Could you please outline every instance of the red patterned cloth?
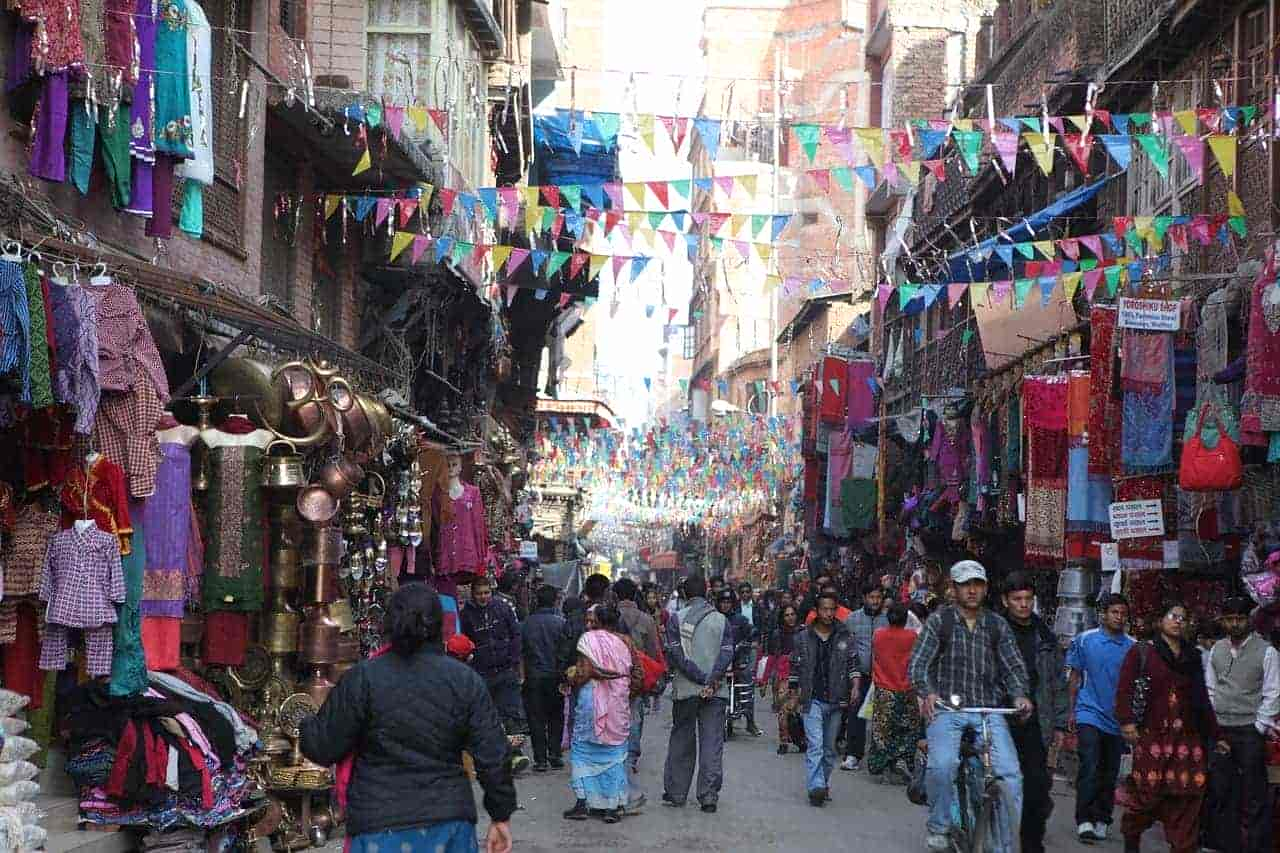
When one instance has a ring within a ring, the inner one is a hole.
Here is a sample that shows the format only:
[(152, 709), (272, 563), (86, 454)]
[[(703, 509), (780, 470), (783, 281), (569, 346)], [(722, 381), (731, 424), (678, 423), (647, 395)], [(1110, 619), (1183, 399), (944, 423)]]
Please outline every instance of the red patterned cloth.
[(1108, 475), (1113, 472), (1115, 461), (1118, 457), (1119, 425), (1121, 421), (1121, 406), (1115, 392), (1116, 312), (1114, 308), (1095, 305), (1090, 315), (1091, 350), (1090, 404), (1088, 425), (1089, 473)]
[(67, 475), (59, 495), (62, 506), (61, 528), (70, 528), (75, 520), (92, 518), (100, 529), (118, 537), (120, 555), (131, 554), (130, 535), (133, 530), (121, 467), (101, 454), (94, 462), (84, 468), (74, 466)]
[(1269, 256), (1266, 265), (1253, 286), (1248, 332), (1245, 390), (1241, 403), (1241, 430), (1245, 433), (1257, 433), (1280, 430), (1280, 288), (1276, 285), (1274, 256)]
[(93, 444), (109, 459), (126, 472), (129, 494), (136, 499), (148, 498), (155, 493), (157, 474), (162, 456), (156, 436), (156, 425), (163, 413), (162, 404), (154, 389), (148, 383), (140, 383), (132, 392), (103, 392), (93, 428)]
[(1068, 385), (1066, 377), (1029, 377), (1023, 381), (1023, 413), (1028, 439), (1028, 471), (1026, 495), (1026, 526), (1024, 540), (1024, 561), (1031, 566), (1053, 567), (1064, 559), (1066, 515), (1068, 452)]
[(31, 61), (37, 73), (41, 74), (81, 67), (84, 63), (85, 55), (80, 26), (81, 13), (79, 0), (21, 0), (20, 6), (22, 16), (37, 26), (31, 42)]
[[(1121, 502), (1158, 499), (1162, 501), (1166, 535), (1176, 539), (1176, 495), (1172, 485), (1171, 475), (1151, 475), (1117, 478), (1114, 485), (1114, 502)], [(1163, 569), (1163, 537), (1146, 537), (1122, 540), (1119, 544), (1119, 553), (1122, 569)]]

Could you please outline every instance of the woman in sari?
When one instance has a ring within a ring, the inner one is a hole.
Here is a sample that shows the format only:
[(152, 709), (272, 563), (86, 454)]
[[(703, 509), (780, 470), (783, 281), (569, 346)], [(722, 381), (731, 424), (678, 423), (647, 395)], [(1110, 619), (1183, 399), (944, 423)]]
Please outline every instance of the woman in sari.
[[(874, 777), (900, 784), (906, 784), (913, 765), (922, 724), (918, 703), (911, 688), (907, 671), (917, 632), (907, 626), (909, 609), (899, 601), (889, 607), (887, 618), (889, 624), (874, 631), (872, 642), (872, 679), (875, 691), (871, 723), (872, 739), (867, 764), (868, 770)], [(889, 777), (882, 777), (889, 770)]]
[[(791, 653), (795, 634), (800, 630), (798, 611), (794, 606), (787, 604), (779, 609), (777, 624), (767, 638), (766, 648), (768, 659), (764, 675), (764, 683), (760, 689), (763, 697), (766, 684), (772, 689), (773, 709), (777, 718), (779, 744), (777, 750), (778, 755), (785, 755), (793, 742), (789, 719), (795, 712), (795, 704), (789, 695), (788, 686)], [(800, 751), (804, 751), (803, 744), (795, 744)]]
[[(628, 802), (628, 783), (626, 766), (630, 725), (630, 704), (633, 660), (625, 640), (605, 627), (585, 631), (577, 644), (577, 663), (568, 672), (569, 686), (573, 688), (570, 749), (571, 787), (576, 797), (575, 806), (563, 814), (566, 819), (579, 820), (597, 816), (607, 823), (618, 823)], [(604, 605), (593, 608), (596, 624), (617, 623), (615, 607)]]

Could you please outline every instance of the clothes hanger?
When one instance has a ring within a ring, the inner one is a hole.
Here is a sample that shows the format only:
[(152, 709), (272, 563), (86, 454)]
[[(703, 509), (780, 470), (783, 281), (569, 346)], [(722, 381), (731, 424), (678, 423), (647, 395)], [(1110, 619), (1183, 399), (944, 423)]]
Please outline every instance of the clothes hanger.
[(3, 246), (3, 254), (0, 255), (0, 259), (11, 262), (21, 262), (22, 258), (21, 251), (21, 244), (16, 240), (6, 240)]
[(107, 267), (104, 262), (98, 261), (93, 268), (93, 274), (88, 281), (88, 285), (96, 287), (105, 286), (113, 283), (114, 279), (109, 275)]

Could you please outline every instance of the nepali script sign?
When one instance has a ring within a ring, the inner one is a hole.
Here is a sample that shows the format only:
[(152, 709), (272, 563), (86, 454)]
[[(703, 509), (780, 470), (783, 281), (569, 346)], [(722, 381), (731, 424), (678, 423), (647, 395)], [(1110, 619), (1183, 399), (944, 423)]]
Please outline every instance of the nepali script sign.
[(1111, 537), (1116, 540), (1163, 536), (1165, 531), (1162, 504), (1161, 500), (1137, 500), (1109, 504), (1109, 516)]
[(1175, 300), (1144, 299), (1121, 297), (1119, 303), (1118, 325), (1122, 328), (1153, 331), (1176, 332), (1180, 327), (1181, 303)]

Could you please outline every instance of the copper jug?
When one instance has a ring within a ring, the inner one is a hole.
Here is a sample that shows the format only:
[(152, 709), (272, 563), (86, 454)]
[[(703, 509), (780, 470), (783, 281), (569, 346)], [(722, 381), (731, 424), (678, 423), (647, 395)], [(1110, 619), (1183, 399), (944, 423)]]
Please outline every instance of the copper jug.
[(300, 684), (300, 690), (311, 698), (318, 707), (323, 705), (334, 685), (327, 677), (326, 667), (322, 665), (312, 666), (310, 676)]
[(339, 633), (338, 625), (329, 620), (323, 608), (317, 608), (301, 625), (299, 654), (302, 660), (310, 664), (329, 664), (337, 661), (337, 648)]

